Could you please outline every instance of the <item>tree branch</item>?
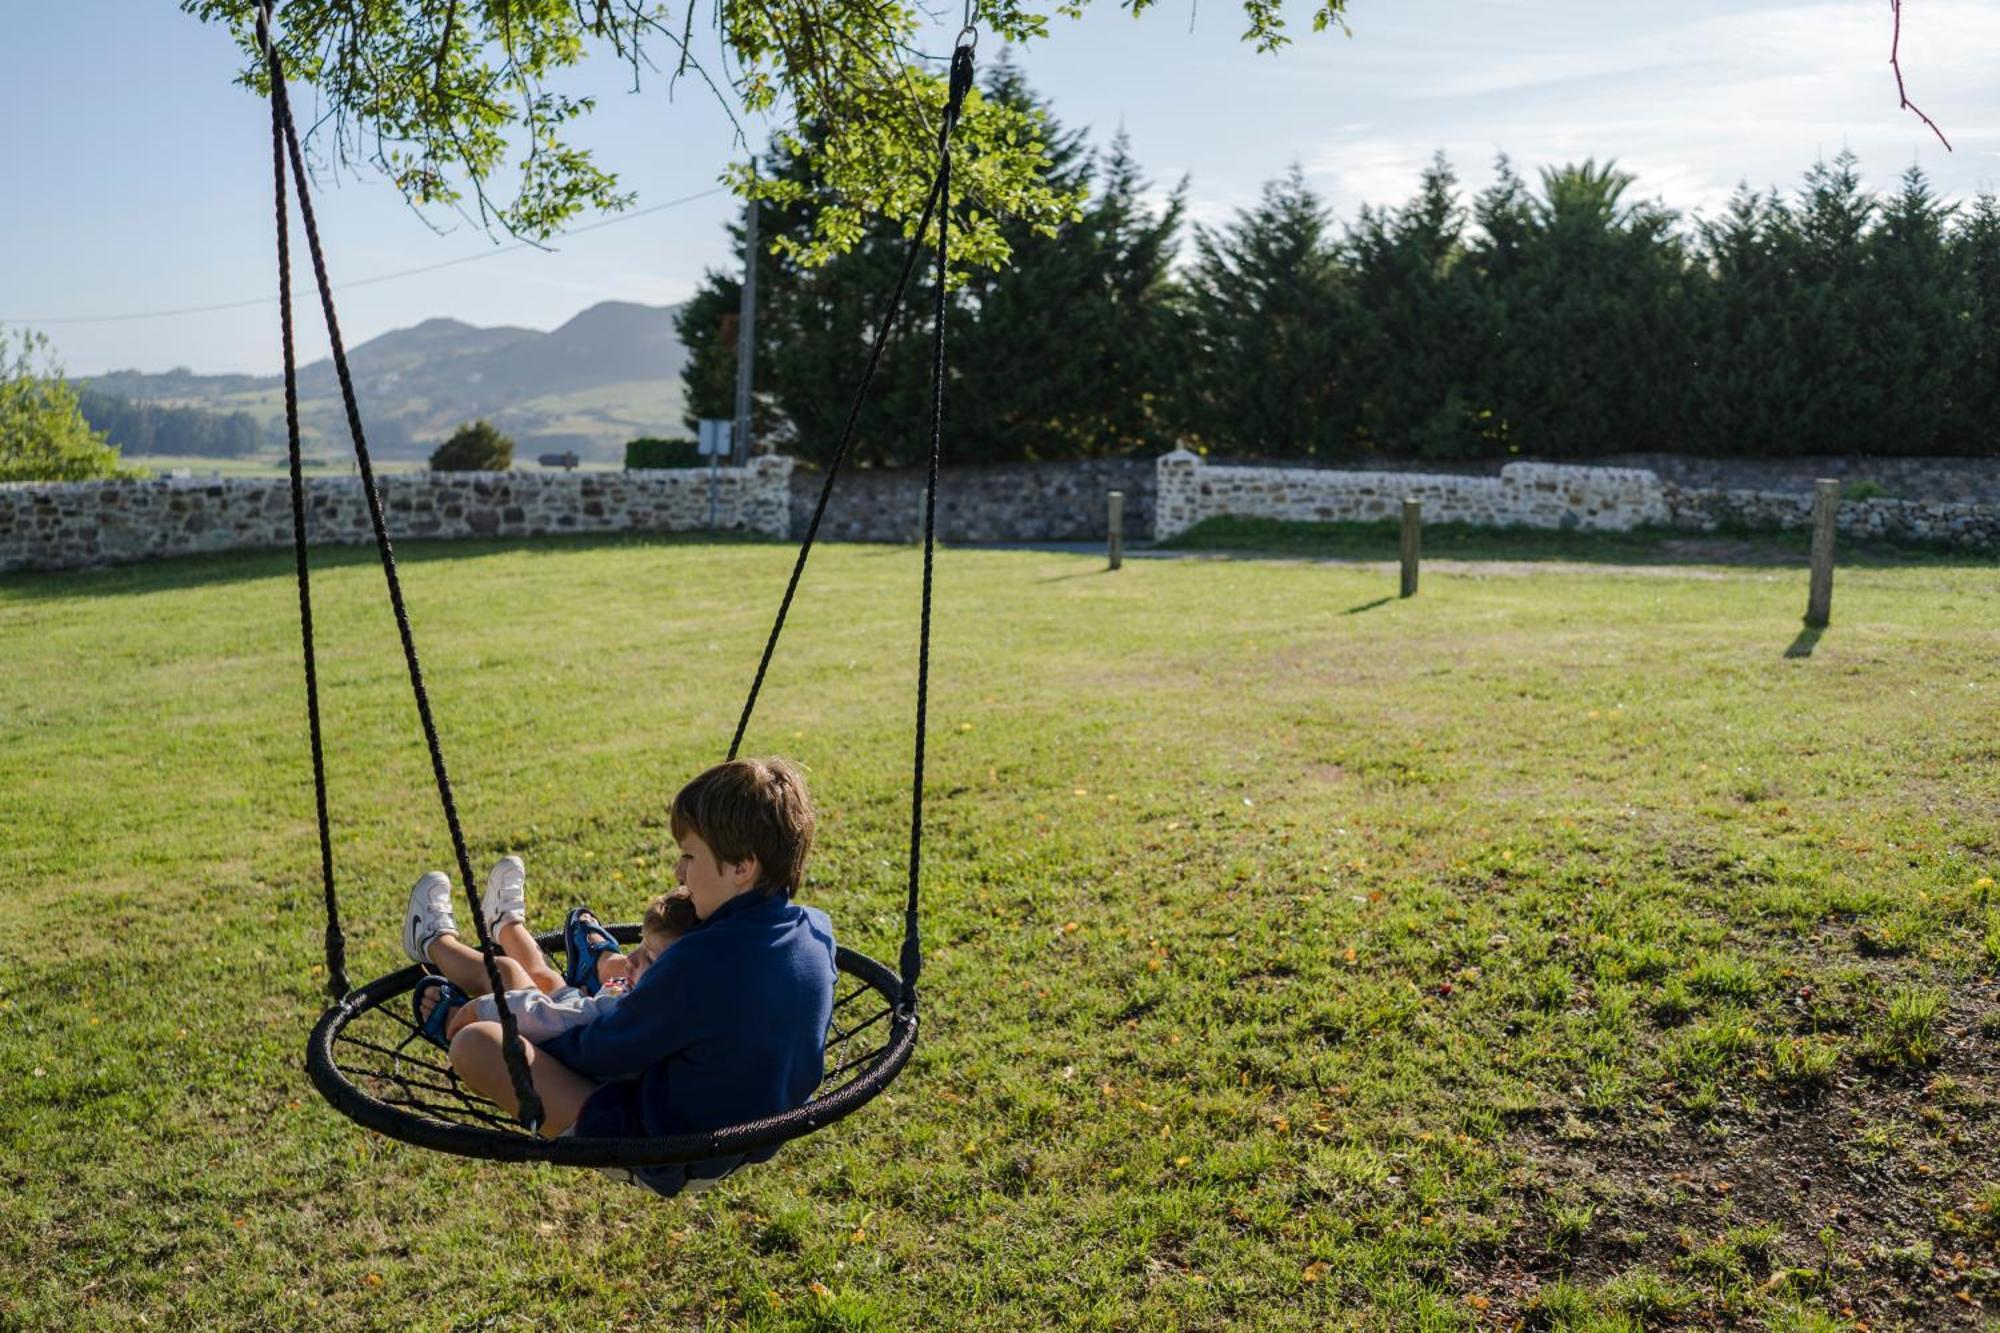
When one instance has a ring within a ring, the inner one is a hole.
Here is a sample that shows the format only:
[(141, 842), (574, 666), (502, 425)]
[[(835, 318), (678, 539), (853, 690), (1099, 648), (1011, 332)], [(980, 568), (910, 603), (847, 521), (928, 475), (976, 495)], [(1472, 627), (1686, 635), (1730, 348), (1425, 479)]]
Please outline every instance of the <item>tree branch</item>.
[(1890, 0), (1893, 15), (1892, 46), (1890, 61), (1895, 76), (1901, 108), (1910, 110), (1925, 124), (1930, 127), (1949, 152), (1953, 150), (1951, 144), (1937, 124), (1908, 98), (1899, 59), (1902, 0)]

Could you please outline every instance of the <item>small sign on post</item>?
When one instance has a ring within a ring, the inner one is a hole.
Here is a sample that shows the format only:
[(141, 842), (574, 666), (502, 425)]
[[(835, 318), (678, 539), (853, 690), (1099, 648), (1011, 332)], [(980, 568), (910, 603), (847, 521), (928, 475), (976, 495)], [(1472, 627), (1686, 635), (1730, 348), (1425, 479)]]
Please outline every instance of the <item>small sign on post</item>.
[(1837, 515), (1840, 498), (1840, 482), (1832, 479), (1817, 479), (1814, 484), (1812, 533), (1811, 537), (1809, 597), (1804, 623), (1810, 628), (1825, 628), (1830, 622)]
[(1421, 502), (1413, 498), (1404, 498), (1401, 508), (1400, 555), (1401, 563), (1400, 596), (1407, 599), (1418, 592), (1419, 574), (1421, 519)]
[(1110, 490), (1108, 494), (1108, 561), (1110, 570), (1118, 570), (1122, 564), (1122, 558), (1125, 494), (1119, 490)]
[(718, 525), (718, 500), (719, 482), (718, 471), (722, 458), (731, 452), (733, 441), (733, 422), (727, 419), (699, 419), (698, 424), (697, 455), (709, 458), (709, 474), (710, 478), (708, 527), (714, 530)]

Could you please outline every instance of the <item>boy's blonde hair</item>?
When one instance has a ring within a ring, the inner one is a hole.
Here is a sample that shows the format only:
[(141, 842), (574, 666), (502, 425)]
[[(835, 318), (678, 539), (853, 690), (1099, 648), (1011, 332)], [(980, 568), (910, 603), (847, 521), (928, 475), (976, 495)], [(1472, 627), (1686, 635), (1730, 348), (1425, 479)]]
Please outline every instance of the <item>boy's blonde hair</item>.
[(698, 919), (691, 894), (686, 888), (679, 888), (670, 892), (657, 895), (648, 904), (644, 913), (642, 931), (647, 935), (660, 933), (676, 940), (697, 925)]
[(675, 797), (670, 814), (670, 829), (676, 841), (691, 832), (702, 839), (720, 862), (739, 862), (754, 856), (760, 864), (760, 880), (754, 892), (795, 894), (803, 883), (804, 868), (814, 835), (816, 817), (802, 771), (786, 759), (735, 759), (708, 769), (687, 784)]

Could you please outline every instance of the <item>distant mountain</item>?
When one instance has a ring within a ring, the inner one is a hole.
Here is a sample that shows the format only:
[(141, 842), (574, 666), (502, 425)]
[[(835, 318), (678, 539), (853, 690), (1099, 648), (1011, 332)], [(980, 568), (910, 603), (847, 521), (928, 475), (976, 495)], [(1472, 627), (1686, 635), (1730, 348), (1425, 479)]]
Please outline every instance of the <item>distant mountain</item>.
[[(645, 434), (683, 435), (681, 370), (687, 355), (673, 324), (679, 307), (655, 307), (625, 302), (605, 302), (586, 309), (552, 332), (510, 327), (485, 328), (437, 317), (351, 347), (349, 357), (371, 452), (386, 458), (422, 457), (460, 423), (484, 417), (515, 438), (525, 458), (546, 451), (574, 450), (587, 459), (619, 459), (624, 441)], [(100, 394), (163, 405), (250, 412), (273, 440), (282, 440), (283, 385), (281, 376), (196, 375), (183, 368), (155, 375), (127, 369), (91, 378), (88, 385)], [(309, 447), (340, 454), (350, 449), (332, 361), (323, 359), (300, 369), (301, 421)]]

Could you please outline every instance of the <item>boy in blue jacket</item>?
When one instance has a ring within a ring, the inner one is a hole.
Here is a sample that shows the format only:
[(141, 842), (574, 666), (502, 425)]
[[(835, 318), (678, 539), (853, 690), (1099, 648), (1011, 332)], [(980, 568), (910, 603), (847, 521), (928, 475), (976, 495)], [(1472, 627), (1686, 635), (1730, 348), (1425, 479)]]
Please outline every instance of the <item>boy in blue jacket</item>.
[[(816, 822), (800, 770), (780, 758), (718, 764), (689, 782), (674, 798), (669, 823), (681, 850), (675, 876), (691, 895), (699, 922), (645, 971), (613, 1013), (541, 1044), (522, 1043), (546, 1114), (541, 1131), (547, 1137), (651, 1137), (708, 1131), (778, 1113), (804, 1103), (820, 1082), (836, 980), (834, 935), (825, 912), (795, 904)], [(517, 1109), (497, 1021), (466, 1024), (450, 1041), (450, 1062), (466, 1084), (511, 1113)], [(689, 1179), (721, 1176), (745, 1160), (765, 1160), (771, 1148), (741, 1159), (636, 1170), (635, 1179), (662, 1194), (676, 1194)], [(417, 948), (449, 928), (449, 895), (413, 896), (410, 908)]]

